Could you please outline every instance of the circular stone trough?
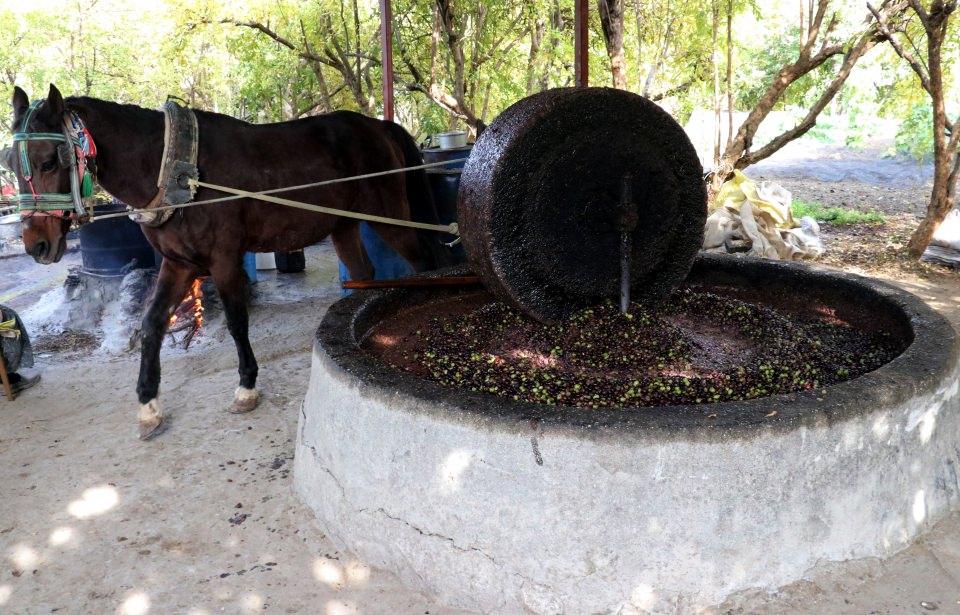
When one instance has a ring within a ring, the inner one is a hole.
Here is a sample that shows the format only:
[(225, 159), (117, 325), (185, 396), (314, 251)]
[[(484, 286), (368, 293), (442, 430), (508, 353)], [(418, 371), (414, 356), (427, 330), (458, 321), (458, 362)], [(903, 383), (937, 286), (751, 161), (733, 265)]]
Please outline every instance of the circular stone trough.
[(792, 305), (818, 310), (856, 327), (887, 331), (903, 341), (905, 351), (880, 369), (824, 390), (719, 404), (603, 410), (544, 406), (443, 387), (390, 367), (361, 348), (365, 336), (381, 321), (456, 296), (454, 291), (393, 290), (345, 297), (331, 307), (317, 332), (309, 389), (302, 409), (296, 446), (295, 489), (331, 538), (370, 564), (394, 571), (404, 582), (451, 605), (484, 612), (568, 613), (694, 610), (746, 588), (774, 589), (798, 579), (818, 563), (893, 554), (957, 504), (960, 422), (958, 339), (950, 324), (913, 295), (878, 281), (786, 263), (708, 256), (697, 260), (688, 280), (787, 310)]

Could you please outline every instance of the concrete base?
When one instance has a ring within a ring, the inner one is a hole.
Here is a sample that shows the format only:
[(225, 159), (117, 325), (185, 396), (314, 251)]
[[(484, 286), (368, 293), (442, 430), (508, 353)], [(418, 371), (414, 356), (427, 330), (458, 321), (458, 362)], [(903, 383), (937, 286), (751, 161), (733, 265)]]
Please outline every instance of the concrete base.
[(294, 485), (301, 499), (313, 509), (326, 533), (369, 563), (394, 571), (408, 584), (450, 604), (479, 611), (553, 613), (684, 611), (720, 602), (726, 595), (749, 588), (773, 589), (797, 579), (817, 563), (893, 554), (958, 503), (960, 496), (959, 462), (960, 402), (957, 338), (949, 324), (912, 296), (882, 284), (845, 275), (816, 273), (801, 267), (708, 258), (694, 275), (719, 274), (747, 285), (774, 277), (787, 286), (795, 274), (809, 294), (811, 276), (822, 280), (821, 291), (863, 299), (865, 291), (911, 323), (914, 341), (902, 355), (880, 370), (832, 388), (821, 398), (804, 394), (729, 404), (609, 411), (558, 410), (443, 389), (380, 366), (355, 347), (373, 318), (412, 296), (396, 292), (342, 300), (332, 308), (320, 330), (298, 432)]

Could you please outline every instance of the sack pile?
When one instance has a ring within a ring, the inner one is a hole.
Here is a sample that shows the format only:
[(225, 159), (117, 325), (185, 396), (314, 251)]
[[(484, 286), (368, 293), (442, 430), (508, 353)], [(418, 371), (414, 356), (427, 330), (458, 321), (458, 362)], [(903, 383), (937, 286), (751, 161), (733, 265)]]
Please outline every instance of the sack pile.
[(703, 249), (708, 252), (745, 253), (751, 256), (782, 260), (816, 259), (824, 252), (818, 223), (811, 217), (804, 217), (796, 221), (791, 213), (792, 194), (776, 182), (755, 183), (739, 171), (735, 171), (734, 177), (724, 183), (714, 202), (713, 209), (706, 222)]

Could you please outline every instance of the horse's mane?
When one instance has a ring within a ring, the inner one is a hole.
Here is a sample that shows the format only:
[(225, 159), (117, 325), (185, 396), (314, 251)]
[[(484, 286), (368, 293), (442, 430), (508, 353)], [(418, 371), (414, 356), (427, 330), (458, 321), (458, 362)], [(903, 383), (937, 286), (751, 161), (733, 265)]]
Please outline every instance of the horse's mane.
[[(74, 96), (65, 98), (66, 107), (81, 110), (91, 110), (99, 114), (110, 117), (123, 116), (133, 120), (154, 120), (157, 114), (163, 113), (158, 109), (152, 109), (129, 103), (122, 103), (86, 96)], [(248, 125), (246, 121), (221, 113), (191, 108), (199, 116), (204, 116), (212, 120), (220, 120)]]

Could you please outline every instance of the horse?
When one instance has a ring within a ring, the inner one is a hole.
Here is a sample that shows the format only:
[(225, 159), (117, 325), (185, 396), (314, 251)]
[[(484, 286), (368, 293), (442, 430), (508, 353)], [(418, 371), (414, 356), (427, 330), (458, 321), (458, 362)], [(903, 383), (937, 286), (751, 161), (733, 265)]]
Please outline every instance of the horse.
[[(242, 414), (256, 408), (258, 365), (248, 337), (247, 278), (241, 263), (245, 252), (293, 251), (331, 237), (336, 252), (354, 280), (371, 279), (375, 273), (361, 243), (357, 220), (242, 198), (233, 201), (179, 209), (158, 227), (142, 226), (143, 232), (162, 258), (156, 285), (143, 318), (140, 368), (137, 382), (139, 438), (146, 440), (159, 433), (165, 417), (160, 402), (160, 350), (170, 317), (196, 278), (210, 275), (221, 297), (227, 323), (239, 357), (239, 383), (228, 411)], [(195, 162), (202, 181), (252, 192), (420, 165), (423, 157), (411, 135), (400, 125), (344, 110), (280, 123), (252, 124), (223, 114), (195, 110), (199, 138)], [(69, 193), (76, 167), (68, 167), (56, 143), (31, 133), (63, 133), (65, 117), (79, 118), (95, 143), (96, 158), (87, 161), (102, 189), (137, 210), (147, 207), (158, 193), (157, 180), (164, 151), (165, 121), (163, 112), (84, 96), (64, 98), (52, 83), (46, 99), (31, 111), (27, 94), (17, 86), (12, 97), (14, 127), (22, 126), (20, 137), (31, 176), (25, 177), (17, 154), (7, 162), (16, 174), (21, 194)], [(399, 219), (436, 223), (437, 215), (425, 172), (421, 169), (288, 192), (288, 198), (356, 212)], [(40, 264), (57, 263), (65, 251), (65, 237), (76, 217), (66, 209), (61, 211), (37, 210), (22, 211), (24, 249)], [(439, 233), (371, 222), (372, 229), (419, 273), (448, 263)], [(203, 200), (223, 195), (208, 188), (199, 188), (193, 198)]]

